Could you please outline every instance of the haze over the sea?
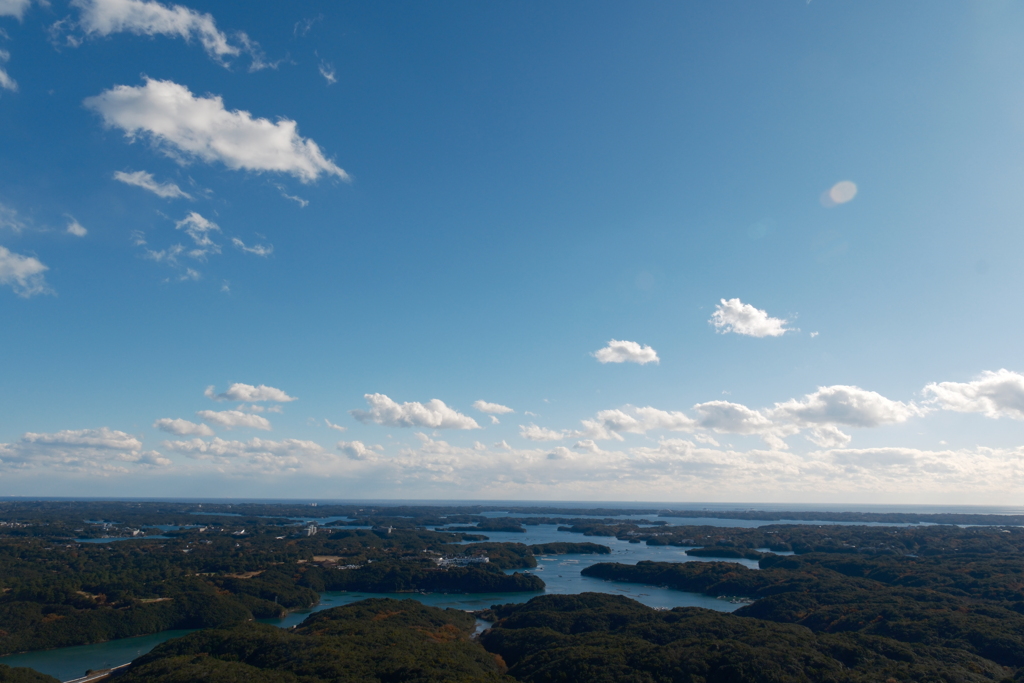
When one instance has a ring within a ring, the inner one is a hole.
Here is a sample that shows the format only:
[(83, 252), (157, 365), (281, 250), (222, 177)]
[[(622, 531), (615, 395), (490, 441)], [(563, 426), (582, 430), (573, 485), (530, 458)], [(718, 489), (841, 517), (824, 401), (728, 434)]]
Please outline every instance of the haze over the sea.
[(1024, 212), (1024, 7), (1015, 3), (757, 2), (680, 3), (540, 2), (357, 3), (182, 0), (0, 0), (0, 496), (336, 500), (677, 501), (854, 509), (862, 505), (1017, 506), (1024, 481)]

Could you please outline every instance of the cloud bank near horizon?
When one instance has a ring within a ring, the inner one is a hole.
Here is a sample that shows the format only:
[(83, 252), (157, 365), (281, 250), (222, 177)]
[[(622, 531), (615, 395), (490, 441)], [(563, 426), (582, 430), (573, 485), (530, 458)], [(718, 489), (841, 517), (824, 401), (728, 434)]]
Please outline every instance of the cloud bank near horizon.
[[(220, 439), (212, 428), (267, 431), (271, 423), (254, 412), (266, 409), (255, 403), (224, 411), (201, 410), (196, 413), (206, 424), (178, 418), (158, 418), (152, 428), (184, 439), (162, 441), (159, 450), (146, 450), (141, 437), (107, 427), (25, 434), (17, 441), (0, 444), (0, 480), (25, 480), (51, 473), (62, 476), (124, 477), (181, 476), (260, 477), (270, 475), (309, 476), (359, 484), (360, 493), (519, 498), (621, 497), (642, 500), (669, 500), (711, 488), (742, 497), (779, 489), (809, 498), (826, 491), (861, 498), (877, 492), (973, 495), (982, 503), (989, 494), (1007, 495), (1024, 484), (1024, 448), (982, 446), (936, 449), (901, 446), (851, 447), (849, 430), (872, 430), (950, 411), (976, 413), (980, 419), (1022, 419), (1020, 404), (1024, 375), (1003, 369), (982, 373), (971, 381), (932, 383), (923, 388), (924, 403), (897, 400), (851, 385), (834, 385), (760, 409), (724, 400), (705, 401), (684, 412), (632, 405), (600, 411), (571, 428), (552, 429), (534, 424), (519, 426), (520, 445), (501, 438), (489, 446), (479, 440), (461, 445), (418, 430), (411, 439), (370, 446), (362, 437), (338, 442), (332, 448), (305, 438)], [(483, 429), (475, 421), (439, 400), (399, 403), (383, 394), (366, 394), (369, 410), (351, 410), (354, 419), (368, 429), (395, 427), (461, 431)], [(205, 395), (216, 400), (290, 401), (295, 399), (275, 387), (235, 383), (220, 395), (210, 386)], [(714, 435), (756, 437), (765, 445), (744, 447), (718, 443)], [(475, 408), (489, 414), (509, 414), (510, 407), (478, 400)], [(812, 446), (797, 450), (785, 440), (802, 434)]]

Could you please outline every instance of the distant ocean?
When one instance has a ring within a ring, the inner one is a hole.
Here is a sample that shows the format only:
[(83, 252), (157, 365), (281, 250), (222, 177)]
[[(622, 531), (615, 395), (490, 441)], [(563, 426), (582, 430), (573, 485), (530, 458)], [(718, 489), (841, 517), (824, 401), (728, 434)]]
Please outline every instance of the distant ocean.
[(297, 499), (235, 498), (126, 497), (80, 497), (0, 496), (0, 501), (87, 501), (161, 502), (223, 504), (289, 504), (409, 506), (483, 506), (495, 508), (508, 507), (612, 508), (635, 508), (655, 510), (701, 510), (726, 512), (743, 511), (786, 511), (869, 512), (874, 513), (897, 512), (925, 514), (981, 514), (1024, 515), (1024, 506), (919, 505), (878, 504), (806, 503), (768, 503), (746, 502), (716, 503), (698, 502), (592, 501), (485, 500), (389, 499), (337, 499), (319, 498)]

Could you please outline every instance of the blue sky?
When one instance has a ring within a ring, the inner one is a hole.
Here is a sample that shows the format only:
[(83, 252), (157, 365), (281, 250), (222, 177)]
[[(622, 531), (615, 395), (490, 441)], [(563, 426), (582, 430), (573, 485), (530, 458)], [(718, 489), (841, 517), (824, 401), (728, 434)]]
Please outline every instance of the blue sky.
[(1024, 8), (1009, 2), (557, 3), (162, 3), (146, 0), (0, 1), (0, 495), (89, 495), (458, 498), (694, 501), (1012, 503), (1024, 484), (1023, 268)]

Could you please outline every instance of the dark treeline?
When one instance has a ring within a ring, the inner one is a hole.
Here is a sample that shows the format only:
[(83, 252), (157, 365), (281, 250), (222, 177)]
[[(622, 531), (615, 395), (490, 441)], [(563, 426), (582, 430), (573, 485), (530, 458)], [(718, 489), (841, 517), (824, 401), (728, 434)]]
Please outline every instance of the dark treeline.
[(559, 528), (586, 536), (609, 537), (651, 545), (667, 545), (702, 549), (688, 554), (704, 557), (749, 557), (757, 560), (760, 556), (748, 552), (762, 549), (774, 552), (794, 552), (800, 554), (815, 552), (856, 554), (923, 555), (976, 554), (1018, 554), (1024, 551), (1024, 528), (936, 526), (901, 527), (838, 525), (770, 525), (754, 528), (737, 528), (710, 526), (666, 526), (647, 528), (631, 523), (609, 524), (589, 521)]
[[(621, 515), (645, 515), (651, 519), (632, 521), (642, 524), (666, 524), (665, 518), (679, 517), (690, 518), (729, 519), (775, 522), (786, 521), (903, 524), (932, 524), (1024, 526), (1024, 515), (1004, 515), (960, 513), (778, 511), (752, 510), (696, 510), (653, 508), (577, 508), (542, 506), (535, 507), (498, 505), (401, 505), (266, 503), (223, 503), (84, 501), (0, 501), (0, 521), (61, 523), (72, 517), (79, 528), (83, 519), (117, 522), (129, 525), (214, 523), (233, 518), (250, 522), (264, 518), (276, 518), (283, 524), (293, 518), (348, 518), (334, 523), (365, 526), (379, 524), (406, 528), (466, 524), (513, 528), (518, 524), (556, 523), (567, 524), (581, 517), (602, 517), (604, 523), (614, 524)], [(501, 512), (527, 517), (493, 518), (483, 514)]]
[(611, 554), (611, 549), (607, 546), (589, 542), (578, 543), (570, 542), (551, 542), (542, 544), (535, 544), (528, 547), (534, 556), (545, 555), (578, 554)]
[[(1024, 526), (1024, 515), (1008, 515), (965, 513), (855, 512), (793, 511), (774, 511), (752, 510), (737, 511), (707, 510), (659, 510), (656, 515), (663, 517), (730, 519), (761, 521), (783, 521), (865, 523), (898, 524), (992, 525), (1001, 525)], [(647, 510), (637, 514), (650, 514)]]

